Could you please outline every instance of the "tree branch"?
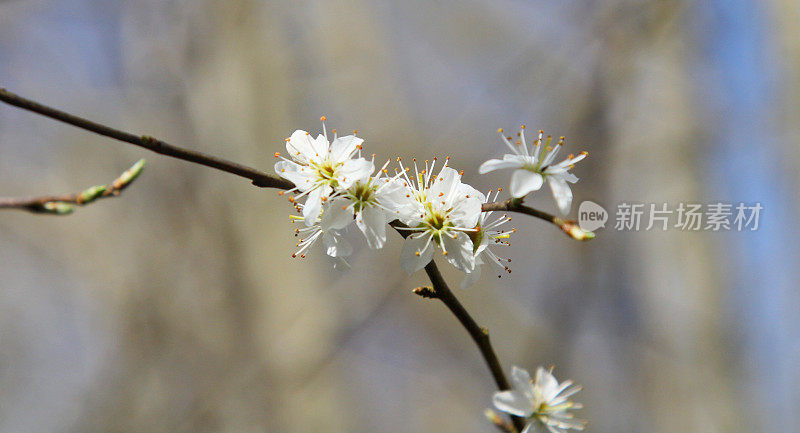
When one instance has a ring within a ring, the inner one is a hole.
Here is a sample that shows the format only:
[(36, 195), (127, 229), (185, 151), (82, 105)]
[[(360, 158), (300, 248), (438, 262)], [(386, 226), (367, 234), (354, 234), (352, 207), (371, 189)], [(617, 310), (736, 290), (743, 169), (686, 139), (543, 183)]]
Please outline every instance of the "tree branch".
[[(25, 98), (0, 88), (0, 101), (77, 127), (92, 132), (141, 147), (163, 155), (169, 156), (224, 171), (251, 180), (253, 184), (259, 187), (269, 187), (287, 190), (293, 188), (294, 184), (289, 181), (274, 175), (247, 166), (210, 155), (178, 147), (149, 136), (139, 136), (76, 116)], [(578, 226), (574, 221), (565, 220), (539, 210), (522, 205), (522, 199), (510, 199), (503, 202), (485, 203), (482, 208), (483, 212), (494, 211), (504, 211), (524, 213), (544, 220), (557, 225), (571, 237), (582, 240), (587, 240), (594, 237), (593, 233), (584, 231), (582, 236), (576, 236), (570, 233)]]
[(197, 151), (193, 151), (177, 147), (150, 136), (139, 136), (113, 128), (73, 115), (19, 96), (0, 87), (0, 100), (11, 105), (102, 135), (138, 146), (158, 153), (220, 170), (249, 179), (258, 187), (271, 187), (283, 189), (290, 189), (295, 186), (289, 181), (256, 169)]
[[(421, 286), (413, 289), (413, 293), (428, 299), (439, 299), (452, 312), (467, 331), (477, 346), (492, 375), (499, 391), (509, 390), (510, 386), (497, 356), (492, 346), (487, 329), (480, 327), (463, 306), (448, 286), (434, 261), (432, 259), (424, 268), (431, 282), (432, 287)], [(400, 230), (408, 227), (397, 219), (389, 223), (404, 239), (412, 233), (406, 230)], [(512, 421), (518, 432), (524, 428), (524, 420), (518, 417), (512, 416)]]
[[(251, 180), (254, 185), (261, 187), (270, 187), (287, 190), (293, 188), (294, 184), (288, 181), (253, 168), (202, 153), (180, 148), (149, 136), (139, 136), (84, 119), (21, 97), (0, 88), (0, 100), (9, 104), (89, 131), (125, 142), (165, 155), (224, 171)], [(499, 390), (508, 390), (510, 386), (497, 356), (491, 344), (487, 330), (479, 326), (448, 287), (435, 263), (432, 261), (424, 268), (433, 285), (432, 290), (421, 290), (419, 295), (441, 300), (456, 317), (475, 342), (489, 369)], [(521, 199), (510, 199), (504, 202), (487, 203), (483, 205), (482, 211), (503, 211), (523, 213), (549, 222), (559, 227), (567, 234), (575, 239), (586, 240), (593, 238), (594, 233), (582, 231), (574, 221), (566, 220), (536, 209), (524, 206)], [(519, 432), (523, 429), (524, 422), (521, 418), (511, 416), (512, 422)], [(398, 221), (394, 221), (389, 224), (396, 228), (404, 225)], [(409, 233), (398, 230), (402, 237), (406, 237)]]
[(71, 194), (25, 198), (0, 198), (0, 209), (15, 209), (24, 210), (35, 213), (44, 213), (56, 215), (64, 215), (72, 213), (76, 205), (83, 206), (99, 199), (117, 196), (137, 178), (144, 168), (145, 160), (141, 159), (108, 185), (100, 185), (91, 187), (79, 193)]

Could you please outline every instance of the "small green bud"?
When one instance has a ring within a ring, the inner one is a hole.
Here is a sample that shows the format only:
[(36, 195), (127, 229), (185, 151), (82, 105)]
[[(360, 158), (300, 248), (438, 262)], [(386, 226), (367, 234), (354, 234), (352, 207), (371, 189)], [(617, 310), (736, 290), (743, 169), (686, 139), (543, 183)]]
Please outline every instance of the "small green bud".
[(580, 227), (576, 222), (572, 221), (566, 221), (557, 219), (560, 226), (563, 232), (569, 236), (576, 240), (583, 241), (587, 241), (591, 240), (595, 238), (595, 234), (590, 231), (586, 231), (580, 228)]
[(102, 195), (106, 191), (107, 187), (104, 185), (100, 185), (98, 186), (94, 186), (87, 189), (78, 194), (77, 199), (78, 204), (87, 204), (93, 201)]
[(75, 206), (71, 204), (63, 202), (47, 202), (42, 205), (41, 210), (42, 212), (55, 214), (62, 215), (71, 214), (74, 210)]
[(145, 159), (141, 159), (132, 166), (127, 170), (120, 175), (117, 179), (112, 182), (111, 187), (113, 190), (117, 191), (121, 190), (125, 188), (139, 176), (143, 170), (145, 165)]

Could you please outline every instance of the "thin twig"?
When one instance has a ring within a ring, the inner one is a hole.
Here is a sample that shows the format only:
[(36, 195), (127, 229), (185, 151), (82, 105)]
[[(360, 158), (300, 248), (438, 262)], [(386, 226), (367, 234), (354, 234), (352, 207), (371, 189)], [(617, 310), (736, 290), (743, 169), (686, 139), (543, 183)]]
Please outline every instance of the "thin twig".
[(540, 210), (523, 205), (523, 200), (520, 198), (511, 198), (501, 202), (484, 203), (482, 206), (482, 212), (498, 211), (517, 212), (538, 218), (551, 223), (557, 226), (566, 234), (572, 238), (577, 240), (586, 241), (593, 239), (595, 236), (593, 232), (585, 231), (581, 229), (577, 222), (561, 218)]
[(17, 209), (37, 213), (43, 213), (55, 215), (65, 215), (73, 212), (76, 205), (83, 206), (99, 199), (117, 196), (137, 178), (144, 168), (145, 160), (141, 159), (108, 185), (99, 185), (88, 188), (78, 193), (24, 198), (0, 198), (0, 209)]
[(290, 189), (295, 186), (289, 181), (256, 169), (197, 151), (193, 151), (177, 147), (150, 136), (139, 136), (82, 118), (19, 96), (0, 87), (0, 100), (9, 104), (92, 132), (125, 142), (165, 155), (210, 167), (240, 176), (251, 180), (254, 185), (261, 187), (271, 187), (283, 189)]
[[(433, 259), (424, 269), (427, 274), (433, 286), (437, 299), (441, 300), (445, 305), (456, 317), (469, 334), (479, 349), (488, 367), (499, 390), (509, 390), (510, 386), (497, 356), (490, 341), (488, 330), (479, 326), (463, 306), (447, 285)], [(521, 431), (524, 426), (524, 421), (518, 417), (512, 416), (512, 421), (517, 430)]]

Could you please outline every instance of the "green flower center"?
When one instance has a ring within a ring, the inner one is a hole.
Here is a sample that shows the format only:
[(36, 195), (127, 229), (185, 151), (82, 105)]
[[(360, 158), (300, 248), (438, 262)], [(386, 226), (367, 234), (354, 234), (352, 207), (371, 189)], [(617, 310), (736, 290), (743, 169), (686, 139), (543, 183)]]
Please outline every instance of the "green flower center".
[(335, 177), (336, 169), (342, 164), (337, 164), (335, 167), (330, 161), (326, 160), (319, 163), (312, 163), (310, 164), (316, 171), (321, 179), (331, 180)]
[(314, 169), (317, 174), (318, 178), (318, 182), (328, 183), (331, 187), (335, 188), (338, 186), (338, 182), (336, 178), (336, 172), (338, 168), (343, 164), (340, 163), (335, 165), (327, 159), (318, 163), (310, 162), (309, 166)]
[(447, 212), (443, 212), (439, 210), (434, 209), (430, 202), (426, 202), (424, 206), (425, 208), (425, 221), (430, 228), (437, 231), (441, 231), (447, 227), (451, 227), (452, 223), (448, 221), (447, 216)]
[(375, 192), (376, 188), (372, 186), (370, 182), (366, 184), (359, 182), (350, 189), (350, 195), (353, 200), (355, 213), (361, 211), (365, 206), (375, 201)]
[(549, 416), (549, 414), (560, 411), (570, 410), (574, 405), (571, 401), (567, 401), (560, 404), (552, 406), (546, 402), (542, 402), (539, 406), (530, 417), (531, 418), (546, 416)]

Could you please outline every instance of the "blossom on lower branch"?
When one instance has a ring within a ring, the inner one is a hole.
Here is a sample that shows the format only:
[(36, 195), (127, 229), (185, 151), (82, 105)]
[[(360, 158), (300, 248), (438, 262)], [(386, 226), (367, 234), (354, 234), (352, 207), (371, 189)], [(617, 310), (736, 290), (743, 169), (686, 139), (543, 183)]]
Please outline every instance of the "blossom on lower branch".
[(513, 366), (511, 372), (512, 390), (498, 392), (493, 395), (493, 402), (496, 408), (509, 414), (527, 419), (527, 423), (522, 433), (544, 432), (555, 433), (563, 433), (567, 429), (583, 430), (586, 422), (576, 418), (568, 411), (582, 408), (582, 404), (571, 402), (568, 398), (582, 389), (568, 380), (559, 384), (551, 372), (541, 367), (537, 368), (535, 380), (532, 380), (529, 374), (526, 370)]

